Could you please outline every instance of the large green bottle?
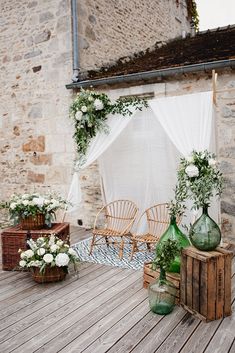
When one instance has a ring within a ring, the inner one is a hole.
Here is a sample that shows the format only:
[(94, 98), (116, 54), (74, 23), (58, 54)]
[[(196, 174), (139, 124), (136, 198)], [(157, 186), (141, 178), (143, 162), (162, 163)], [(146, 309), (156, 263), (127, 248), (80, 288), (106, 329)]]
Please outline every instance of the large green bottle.
[[(179, 228), (176, 223), (176, 219), (173, 215), (170, 220), (170, 222), (169, 226), (165, 232), (161, 237), (157, 245), (157, 247), (165, 241), (169, 239), (176, 240), (181, 248), (185, 248), (189, 246), (190, 246), (190, 242), (188, 238), (182, 232)], [(181, 260), (180, 255), (176, 257), (175, 257), (174, 261), (171, 264), (168, 270), (168, 272), (180, 273), (180, 266)]]

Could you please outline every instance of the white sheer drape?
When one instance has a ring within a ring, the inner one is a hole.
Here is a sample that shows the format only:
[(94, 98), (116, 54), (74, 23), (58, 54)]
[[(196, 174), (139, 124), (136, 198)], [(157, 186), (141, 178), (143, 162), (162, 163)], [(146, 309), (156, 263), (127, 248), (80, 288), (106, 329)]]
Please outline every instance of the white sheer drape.
[[(173, 191), (176, 181), (177, 168), (180, 155), (187, 156), (194, 149), (198, 151), (209, 149), (211, 145), (211, 134), (213, 123), (213, 113), (212, 92), (205, 92), (173, 97), (156, 98), (148, 102), (151, 109), (145, 109), (141, 112), (136, 112), (132, 117), (110, 116), (108, 120), (109, 134), (99, 134), (93, 139), (86, 156), (86, 163), (81, 168), (85, 168), (95, 161), (99, 160), (100, 170), (105, 196), (105, 201), (109, 202), (118, 199), (129, 199), (135, 201), (141, 211), (155, 204), (169, 201), (173, 196)], [(81, 202), (81, 191), (78, 172), (74, 174), (68, 199), (72, 201), (75, 207)]]
[[(109, 115), (107, 122), (109, 133), (98, 133), (94, 139), (92, 140), (90, 145), (86, 154), (86, 161), (80, 169), (84, 169), (98, 159), (109, 147), (117, 138), (119, 135), (126, 127), (130, 122), (131, 117), (124, 117), (121, 115), (115, 114), (117, 115)], [(73, 212), (78, 206), (81, 201), (81, 186), (79, 178), (79, 170), (73, 174), (73, 175), (68, 195), (67, 200), (71, 202), (73, 206), (69, 208), (67, 212)]]
[(212, 92), (200, 92), (202, 93), (189, 94), (180, 96), (159, 98), (154, 99), (149, 102), (149, 104), (167, 134), (173, 143), (183, 156), (188, 156), (193, 149), (197, 151), (202, 151), (206, 149), (209, 149), (211, 140), (212, 120), (213, 105)]

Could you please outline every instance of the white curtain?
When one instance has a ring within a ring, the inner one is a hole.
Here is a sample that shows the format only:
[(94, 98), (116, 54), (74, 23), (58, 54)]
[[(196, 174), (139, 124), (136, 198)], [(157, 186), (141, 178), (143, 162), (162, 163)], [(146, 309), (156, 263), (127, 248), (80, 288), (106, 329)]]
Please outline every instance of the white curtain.
[(212, 126), (213, 108), (213, 92), (202, 92), (200, 93), (190, 94), (171, 97), (157, 98), (150, 101), (149, 104), (167, 134), (173, 143), (183, 156), (188, 156), (193, 149), (197, 151), (202, 151), (210, 148)]
[(104, 188), (106, 201), (109, 202), (120, 199), (128, 199), (133, 201), (138, 205), (141, 214), (146, 209), (158, 203), (164, 203), (171, 200), (174, 196), (173, 189), (176, 182), (176, 172), (179, 160), (180, 154), (170, 140), (151, 109), (146, 109), (142, 112), (138, 112), (135, 116), (131, 118), (131, 121), (109, 148), (98, 158)]
[[(93, 139), (86, 156), (86, 162), (82, 168), (86, 167), (98, 159), (104, 190), (106, 203), (118, 199), (129, 199), (135, 201), (141, 211), (155, 204), (169, 201), (173, 196), (173, 189), (176, 183), (177, 168), (180, 156), (188, 156), (193, 149), (198, 151), (209, 149), (211, 142), (213, 121), (212, 116), (212, 92), (201, 93), (172, 97), (157, 98), (148, 102), (151, 109), (145, 109), (141, 112), (135, 112), (132, 117), (110, 116), (108, 120), (109, 134), (99, 134)], [(74, 174), (69, 194), (73, 197), (72, 204), (78, 205), (81, 200), (81, 192), (78, 172)]]
[[(214, 117), (215, 113), (213, 106), (213, 92), (204, 92), (171, 97), (157, 98), (150, 101), (149, 104), (157, 118), (174, 145), (183, 156), (186, 157), (194, 150), (199, 151), (209, 150), (215, 153), (216, 149)], [(219, 202), (217, 198), (214, 198), (211, 203), (210, 214), (218, 223), (220, 218), (219, 209)], [(193, 213), (188, 212), (186, 223), (193, 222), (200, 214), (200, 212)], [(188, 201), (186, 207), (190, 210), (192, 206), (192, 202)]]
[[(84, 169), (98, 159), (109, 147), (117, 138), (119, 135), (126, 127), (130, 122), (132, 117), (127, 116), (123, 117), (122, 115), (115, 114), (117, 115), (110, 115), (107, 121), (108, 129), (109, 133), (102, 132), (97, 134), (96, 136), (91, 142), (86, 154), (86, 162), (80, 168), (80, 170)], [(73, 206), (68, 208), (67, 213), (73, 212), (77, 209), (79, 204), (81, 201), (81, 186), (79, 178), (79, 171), (76, 171), (73, 175), (68, 195), (67, 200), (71, 202)]]

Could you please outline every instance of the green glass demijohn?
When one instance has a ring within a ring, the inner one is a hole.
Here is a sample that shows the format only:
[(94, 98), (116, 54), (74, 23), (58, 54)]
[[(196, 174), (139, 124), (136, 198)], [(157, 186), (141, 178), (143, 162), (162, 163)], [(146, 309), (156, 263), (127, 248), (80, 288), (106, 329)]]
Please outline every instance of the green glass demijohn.
[[(157, 245), (158, 246), (162, 244), (162, 242), (163, 242), (169, 239), (176, 240), (181, 248), (185, 248), (189, 246), (190, 246), (190, 242), (188, 238), (182, 232), (177, 225), (175, 216), (171, 216), (169, 227), (167, 229), (163, 234), (160, 239)], [(180, 265), (181, 261), (180, 256), (176, 256), (174, 260), (171, 264), (168, 270), (168, 272), (180, 273)]]
[(175, 304), (176, 288), (173, 283), (167, 280), (165, 270), (162, 268), (160, 268), (160, 276), (158, 280), (154, 283), (150, 285), (148, 290), (149, 296), (149, 304), (151, 311), (157, 314), (164, 315), (166, 315), (170, 313), (173, 309)]
[(216, 223), (208, 214), (208, 206), (206, 203), (203, 207), (203, 211), (201, 216), (200, 217), (192, 226), (189, 233), (189, 236), (192, 243), (197, 249), (204, 251), (209, 251), (213, 250), (220, 244), (221, 238), (221, 233), (219, 227)]

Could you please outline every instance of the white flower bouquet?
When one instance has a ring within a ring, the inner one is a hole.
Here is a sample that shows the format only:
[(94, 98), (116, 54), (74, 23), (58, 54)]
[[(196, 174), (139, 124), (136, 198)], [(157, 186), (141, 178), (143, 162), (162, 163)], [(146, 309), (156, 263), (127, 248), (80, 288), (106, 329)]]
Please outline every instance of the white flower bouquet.
[(58, 195), (54, 194), (47, 194), (43, 196), (38, 193), (31, 194), (21, 194), (23, 195), (13, 194), (9, 201), (1, 203), (1, 208), (8, 208), (11, 220), (12, 218), (15, 224), (19, 223), (23, 219), (25, 219), (31, 216), (35, 218), (37, 214), (41, 214), (45, 216), (45, 224), (50, 226), (52, 221), (55, 220), (56, 216), (55, 212), (60, 209), (66, 209), (68, 205), (68, 202)]
[(68, 266), (71, 262), (75, 265), (80, 261), (75, 250), (74, 250), (67, 244), (56, 236), (57, 235), (53, 234), (48, 237), (40, 237), (35, 241), (32, 239), (28, 240), (27, 242), (29, 249), (25, 251), (19, 250), (21, 261), (20, 259), (19, 265), (22, 269), (26, 268), (30, 268), (34, 270), (38, 268), (40, 273), (43, 275), (45, 272), (46, 268), (51, 267), (49, 268), (57, 267), (62, 268), (65, 273), (68, 273)]
[(206, 150), (202, 152), (193, 151), (190, 156), (186, 158), (182, 158), (179, 166), (178, 175), (178, 193), (182, 195), (181, 199), (185, 199), (188, 198), (194, 201), (193, 209), (197, 209), (205, 205), (209, 206), (211, 197), (215, 195), (221, 196), (223, 184), (223, 179), (222, 174), (219, 169), (215, 154), (209, 152)]
[(74, 122), (75, 131), (73, 136), (77, 145), (77, 151), (79, 155), (80, 164), (84, 163), (84, 158), (91, 139), (96, 136), (97, 133), (101, 131), (108, 132), (106, 121), (109, 113), (115, 114), (115, 113), (132, 116), (133, 109), (130, 109), (131, 106), (138, 110), (142, 110), (143, 107), (147, 107), (147, 102), (143, 99), (135, 97), (128, 97), (116, 100), (115, 102), (111, 102), (107, 94), (94, 91), (86, 90), (81, 89), (81, 90), (70, 106), (70, 116)]

